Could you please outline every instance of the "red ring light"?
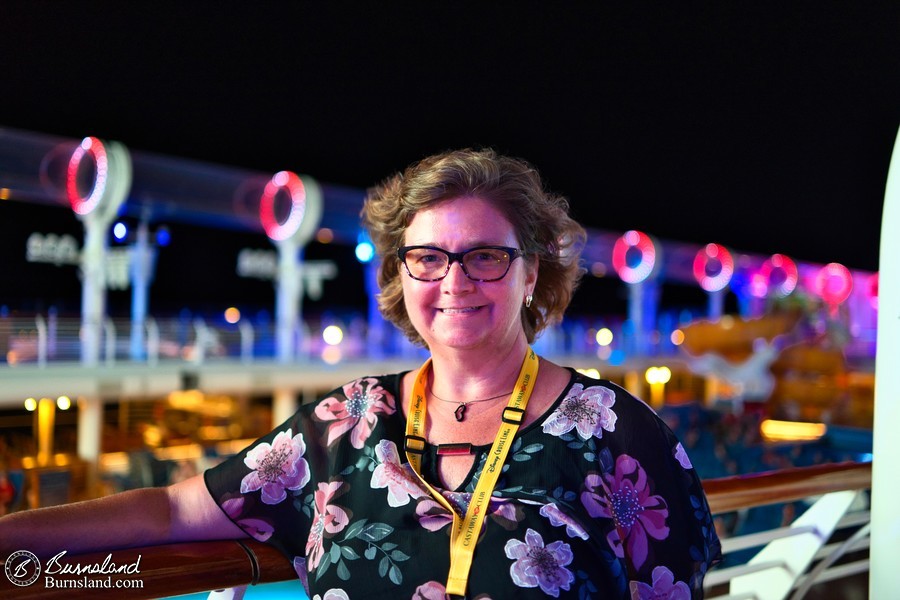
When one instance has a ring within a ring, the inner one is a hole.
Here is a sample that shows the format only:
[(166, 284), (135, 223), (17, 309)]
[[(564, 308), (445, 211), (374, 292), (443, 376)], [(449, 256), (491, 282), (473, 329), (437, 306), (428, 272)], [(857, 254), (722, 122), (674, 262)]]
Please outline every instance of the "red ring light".
[[(260, 220), (267, 235), (270, 239), (278, 241), (286, 239), (296, 233), (302, 221), (305, 209), (305, 189), (299, 176), (289, 171), (281, 171), (273, 176), (266, 186), (260, 200)], [(291, 209), (284, 221), (280, 223), (275, 214), (275, 199), (278, 193), (283, 190), (287, 192), (291, 199)]]
[(849, 270), (844, 266), (838, 263), (830, 263), (822, 268), (817, 275), (815, 281), (816, 291), (823, 300), (830, 305), (836, 306), (844, 302), (849, 296), (852, 290), (853, 284), (852, 276)]
[[(693, 265), (693, 273), (701, 288), (708, 292), (717, 292), (726, 287), (730, 281), (734, 272), (734, 262), (731, 254), (724, 246), (714, 243), (710, 243), (696, 253)], [(709, 274), (712, 269), (715, 274)]]
[(868, 295), (870, 304), (873, 309), (877, 310), (878, 306), (879, 277), (879, 273), (877, 272), (869, 276), (868, 281), (867, 295)]
[[(81, 215), (86, 215), (96, 208), (105, 189), (108, 172), (108, 163), (106, 151), (101, 141), (94, 137), (86, 137), (74, 151), (69, 161), (67, 170), (66, 187), (67, 196), (71, 206), (75, 213)], [(87, 196), (82, 196), (78, 188), (78, 176), (80, 165), (85, 156), (90, 156), (94, 163), (96, 171), (91, 191)]]
[[(788, 296), (795, 290), (799, 279), (799, 273), (796, 263), (787, 256), (780, 254), (774, 254), (762, 264), (759, 272), (761, 284), (754, 294), (758, 297), (764, 297), (770, 294), (776, 297), (781, 298)], [(773, 274), (783, 274), (783, 280), (777, 283), (773, 282)]]
[[(627, 232), (616, 241), (613, 249), (612, 260), (613, 266), (619, 276), (624, 282), (632, 284), (641, 282), (648, 278), (652, 272), (656, 263), (657, 250), (651, 238), (642, 232), (632, 230)], [(635, 251), (640, 252), (640, 259), (636, 265), (629, 265), (628, 254)]]

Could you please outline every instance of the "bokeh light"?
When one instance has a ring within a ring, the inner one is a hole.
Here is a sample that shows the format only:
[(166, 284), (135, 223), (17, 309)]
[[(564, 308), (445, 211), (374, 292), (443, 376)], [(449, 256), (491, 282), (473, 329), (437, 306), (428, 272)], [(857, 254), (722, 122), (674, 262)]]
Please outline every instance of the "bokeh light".
[(734, 272), (734, 261), (731, 254), (724, 246), (714, 243), (710, 243), (696, 253), (693, 265), (693, 275), (703, 290), (710, 292), (719, 291), (726, 287), (730, 281)]
[(323, 330), (322, 335), (323, 340), (330, 346), (336, 346), (341, 343), (343, 336), (343, 332), (341, 328), (335, 325), (329, 325)]
[(335, 346), (328, 346), (322, 350), (321, 356), (323, 361), (328, 364), (332, 365), (336, 364), (340, 361), (342, 357), (342, 353), (339, 347)]
[(113, 229), (113, 235), (116, 241), (121, 242), (125, 240), (128, 235), (128, 228), (126, 224), (120, 221), (114, 224)]
[(844, 302), (849, 296), (853, 287), (853, 282), (851, 273), (846, 267), (838, 263), (829, 263), (823, 267), (818, 273), (815, 280), (816, 293), (827, 303), (835, 306)]
[(650, 276), (656, 266), (658, 251), (653, 241), (646, 233), (632, 230), (619, 237), (614, 245), (612, 257), (613, 266), (622, 281), (632, 284), (642, 282)]
[(652, 385), (655, 384), (664, 384), (670, 381), (671, 377), (671, 371), (667, 366), (655, 367), (656, 366), (647, 368), (645, 375), (646, 382)]
[[(304, 216), (306, 196), (305, 189), (299, 176), (289, 171), (282, 171), (275, 174), (267, 184), (260, 200), (260, 220), (267, 235), (270, 239), (278, 241), (287, 239), (297, 232)], [(281, 220), (276, 214), (276, 199), (280, 193), (288, 193), (290, 200), (289, 208), (285, 217)]]
[(317, 232), (316, 236), (316, 240), (320, 243), (327, 244), (331, 243), (334, 239), (334, 233), (332, 229), (326, 228), (320, 228)]
[(581, 368), (576, 370), (577, 372), (592, 378), (595, 379), (600, 379), (600, 374), (598, 370), (594, 368)]
[(599, 346), (607, 346), (611, 344), (614, 338), (613, 332), (607, 328), (601, 328), (596, 335), (596, 341)]
[[(86, 215), (95, 209), (105, 190), (108, 173), (108, 164), (106, 151), (101, 141), (94, 137), (86, 137), (74, 151), (68, 164), (66, 184), (67, 197), (74, 212), (80, 215)], [(90, 157), (94, 164), (94, 175), (91, 190), (87, 196), (83, 196), (79, 189), (79, 176), (81, 172), (82, 162), (86, 156)]]
[(356, 258), (362, 263), (368, 263), (374, 258), (375, 254), (374, 247), (371, 242), (364, 241), (357, 244), (355, 251)]
[(780, 254), (774, 254), (762, 264), (759, 271), (752, 278), (750, 291), (753, 296), (761, 298), (768, 296), (776, 298), (782, 298), (791, 294), (796, 288), (799, 278), (799, 273), (796, 263), (787, 256)]

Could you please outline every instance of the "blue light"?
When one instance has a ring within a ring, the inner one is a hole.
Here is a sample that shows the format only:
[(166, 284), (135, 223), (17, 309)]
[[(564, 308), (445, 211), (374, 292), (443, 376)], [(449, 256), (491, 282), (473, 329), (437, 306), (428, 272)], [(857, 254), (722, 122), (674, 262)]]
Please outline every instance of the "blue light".
[(116, 241), (120, 242), (124, 241), (128, 234), (128, 229), (126, 225), (122, 222), (116, 222), (113, 228), (113, 234)]
[(624, 351), (617, 349), (612, 351), (608, 360), (608, 363), (613, 366), (618, 366), (622, 365), (625, 361), (626, 356)]
[(160, 227), (155, 234), (156, 244), (161, 247), (168, 246), (171, 240), (171, 235), (167, 227)]
[(356, 245), (355, 253), (358, 260), (362, 263), (368, 263), (373, 259), (375, 254), (374, 247), (371, 242), (361, 242)]

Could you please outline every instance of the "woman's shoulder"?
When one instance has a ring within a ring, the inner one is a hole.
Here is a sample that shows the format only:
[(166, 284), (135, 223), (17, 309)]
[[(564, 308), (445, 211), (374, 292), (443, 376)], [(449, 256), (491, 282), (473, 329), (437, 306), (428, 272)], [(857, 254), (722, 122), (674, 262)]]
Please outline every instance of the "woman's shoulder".
[(557, 407), (556, 412), (590, 415), (592, 421), (609, 421), (616, 426), (610, 432), (616, 431), (619, 436), (631, 437), (634, 430), (639, 429), (646, 433), (648, 427), (658, 430), (663, 422), (652, 407), (619, 383), (568, 367), (571, 374), (571, 378)]
[(606, 390), (616, 402), (625, 404), (651, 414), (656, 414), (647, 403), (620, 384), (608, 379), (596, 377), (591, 374), (569, 367), (568, 369), (572, 374), (570, 383), (567, 389), (567, 394), (583, 393), (588, 390)]

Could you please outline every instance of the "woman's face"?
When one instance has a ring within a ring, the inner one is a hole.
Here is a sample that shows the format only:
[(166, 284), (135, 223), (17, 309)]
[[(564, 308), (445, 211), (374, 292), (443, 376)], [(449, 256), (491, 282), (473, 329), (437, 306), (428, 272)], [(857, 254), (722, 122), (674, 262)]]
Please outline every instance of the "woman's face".
[[(520, 312), (525, 296), (532, 293), (537, 279), (537, 262), (520, 258), (513, 260), (505, 277), (497, 281), (483, 282), (470, 280), (457, 262), (451, 263), (447, 276), (438, 281), (419, 281), (410, 277), (401, 264), (400, 270), (405, 306), (412, 323), (433, 352), (441, 348), (470, 349), (489, 347), (503, 348), (505, 344), (513, 344), (518, 336), (524, 336), (520, 318)], [(478, 246), (494, 246), (519, 247), (513, 227), (503, 214), (486, 201), (476, 197), (462, 197), (443, 202), (432, 208), (416, 212), (405, 233), (404, 246), (421, 245), (433, 246), (452, 252), (462, 252)]]

